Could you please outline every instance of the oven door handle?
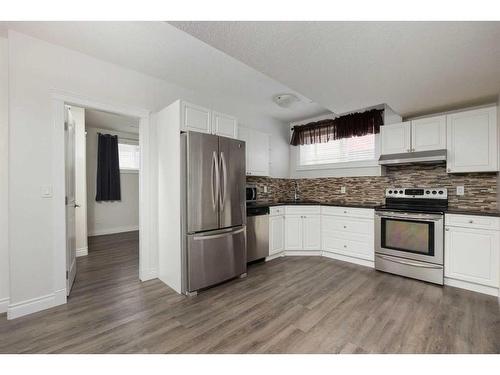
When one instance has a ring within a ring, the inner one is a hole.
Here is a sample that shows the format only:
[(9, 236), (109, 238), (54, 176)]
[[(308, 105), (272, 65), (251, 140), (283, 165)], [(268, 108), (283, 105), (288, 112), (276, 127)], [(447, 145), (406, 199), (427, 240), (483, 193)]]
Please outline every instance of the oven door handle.
[(417, 263), (404, 260), (394, 259), (396, 258), (381, 255), (377, 254), (376, 256), (382, 259), (396, 263), (412, 266), (422, 268), (438, 269), (442, 269), (442, 266), (436, 265)]
[(379, 212), (375, 212), (376, 215), (382, 218), (401, 219), (403, 220), (408, 219), (427, 221), (431, 221), (435, 222), (439, 221), (443, 219), (442, 215), (418, 214), (405, 214), (397, 213)]

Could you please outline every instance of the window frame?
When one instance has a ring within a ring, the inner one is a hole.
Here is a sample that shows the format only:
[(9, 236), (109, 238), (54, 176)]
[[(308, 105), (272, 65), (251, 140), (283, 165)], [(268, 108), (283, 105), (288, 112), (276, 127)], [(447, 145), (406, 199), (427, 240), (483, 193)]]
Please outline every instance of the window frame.
[[(121, 139), (118, 135), (118, 148), (120, 144), (138, 146), (139, 148), (138, 152), (139, 156), (139, 165), (137, 169), (126, 168), (122, 168), (120, 164), (120, 173), (127, 174), (138, 174), (140, 171), (140, 155), (141, 155), (139, 142), (137, 139), (137, 141), (126, 139)], [(120, 150), (119, 152), (119, 162), (120, 160)]]
[(380, 133), (375, 134), (375, 146), (374, 159), (369, 159), (360, 161), (356, 161), (333, 163), (329, 163), (309, 165), (300, 165), (300, 151), (299, 146), (290, 146), (295, 154), (294, 158), (296, 171), (326, 170), (345, 169), (356, 168), (379, 167), (378, 161), (380, 154)]

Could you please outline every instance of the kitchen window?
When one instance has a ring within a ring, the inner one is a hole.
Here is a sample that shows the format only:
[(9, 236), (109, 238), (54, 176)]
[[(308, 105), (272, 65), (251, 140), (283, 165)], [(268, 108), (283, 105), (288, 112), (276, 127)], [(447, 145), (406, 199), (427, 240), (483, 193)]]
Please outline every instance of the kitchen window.
[(299, 167), (304, 167), (354, 162), (371, 161), (376, 159), (377, 138), (375, 134), (369, 134), (363, 136), (339, 139), (323, 143), (308, 144), (298, 146), (298, 161)]
[(138, 144), (120, 143), (118, 145), (120, 171), (125, 172), (138, 172), (140, 167), (140, 149)]

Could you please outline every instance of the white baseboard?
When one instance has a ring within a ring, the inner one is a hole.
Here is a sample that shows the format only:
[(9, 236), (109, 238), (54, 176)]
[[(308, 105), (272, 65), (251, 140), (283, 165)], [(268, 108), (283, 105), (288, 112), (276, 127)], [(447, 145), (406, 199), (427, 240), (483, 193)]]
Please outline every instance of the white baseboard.
[(27, 300), (9, 305), (7, 311), (7, 319), (13, 319), (30, 314), (53, 307), (66, 303), (66, 289), (62, 289), (53, 293), (43, 296)]
[(138, 225), (135, 226), (128, 226), (111, 228), (95, 230), (91, 232), (88, 233), (88, 236), (95, 236), (113, 234), (128, 232), (132, 231), (136, 231), (140, 230)]
[(329, 258), (348, 262), (367, 267), (374, 268), (374, 261), (367, 260), (343, 255), (329, 252), (323, 251), (322, 256)]
[(284, 256), (321, 256), (321, 251), (319, 250), (313, 250), (315, 251), (308, 250), (310, 251), (304, 250), (287, 250), (284, 252)]
[(88, 254), (88, 247), (82, 247), (84, 248), (80, 248), (76, 250), (76, 257), (78, 257), (87, 256)]
[(0, 299), (0, 313), (4, 313), (7, 312), (8, 307), (9, 303), (9, 298), (8, 297)]
[(284, 252), (279, 252), (281, 253), (277, 253), (269, 256), (265, 258), (265, 262), (270, 261), (277, 258), (282, 257), (284, 256)]
[(154, 269), (146, 271), (144, 271), (140, 272), (140, 279), (142, 282), (158, 278), (158, 270)]
[(491, 295), (496, 297), (500, 297), (500, 292), (499, 288), (481, 285), (469, 282), (445, 277), (444, 280), (444, 284), (450, 286), (468, 290), (480, 293)]

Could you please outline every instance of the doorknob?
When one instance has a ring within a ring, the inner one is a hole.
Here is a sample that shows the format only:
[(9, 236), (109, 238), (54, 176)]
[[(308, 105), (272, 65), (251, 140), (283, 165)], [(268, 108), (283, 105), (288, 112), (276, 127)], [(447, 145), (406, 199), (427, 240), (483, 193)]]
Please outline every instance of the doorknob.
[(78, 208), (81, 206), (75, 203), (74, 206), (74, 208)]

